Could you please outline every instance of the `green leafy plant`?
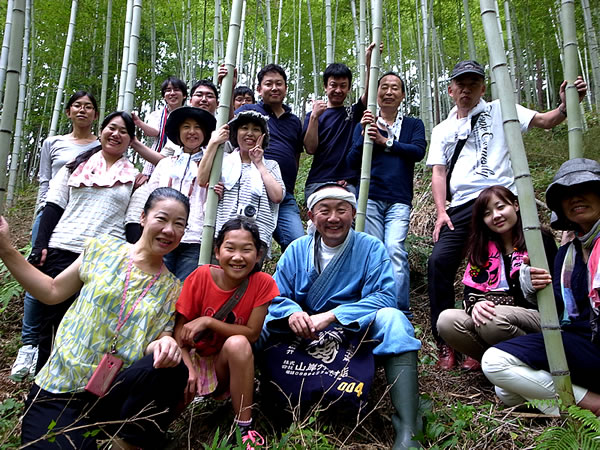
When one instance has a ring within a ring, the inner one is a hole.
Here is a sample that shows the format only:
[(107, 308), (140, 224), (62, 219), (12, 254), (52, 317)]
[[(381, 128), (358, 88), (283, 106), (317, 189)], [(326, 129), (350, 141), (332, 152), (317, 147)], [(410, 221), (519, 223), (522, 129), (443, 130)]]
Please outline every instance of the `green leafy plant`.
[(565, 425), (547, 428), (536, 440), (537, 444), (535, 448), (542, 450), (573, 450), (584, 449), (589, 450), (600, 449), (600, 421), (591, 411), (575, 406), (568, 407), (568, 416)]
[(17, 426), (18, 420), (23, 408), (23, 403), (12, 398), (8, 398), (0, 403), (0, 448), (4, 449), (13, 448), (19, 448), (19, 435), (13, 432)]
[[(4, 312), (13, 298), (18, 297), (22, 294), (23, 290), (22, 286), (15, 280), (9, 272), (4, 263), (0, 261), (0, 279), (2, 283), (0, 287), (0, 314)], [(26, 258), (31, 253), (31, 246), (29, 243), (27, 246), (19, 250)]]

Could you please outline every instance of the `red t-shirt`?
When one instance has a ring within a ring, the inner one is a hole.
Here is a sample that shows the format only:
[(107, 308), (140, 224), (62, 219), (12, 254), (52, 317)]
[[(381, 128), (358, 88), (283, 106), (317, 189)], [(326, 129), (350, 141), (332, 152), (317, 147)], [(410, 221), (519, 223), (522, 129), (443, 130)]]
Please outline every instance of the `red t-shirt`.
[[(206, 264), (199, 267), (186, 278), (179, 298), (176, 304), (177, 312), (184, 316), (188, 322), (202, 316), (213, 316), (219, 309), (233, 294), (236, 290), (225, 291), (219, 288), (212, 278), (210, 268), (214, 267), (221, 270), (219, 266)], [(246, 325), (253, 309), (270, 301), (280, 293), (273, 278), (264, 272), (257, 272), (250, 275), (247, 289), (238, 303), (224, 321), (231, 324)], [(210, 331), (196, 344), (196, 348), (201, 354), (206, 355), (217, 353), (221, 348), (226, 338)]]

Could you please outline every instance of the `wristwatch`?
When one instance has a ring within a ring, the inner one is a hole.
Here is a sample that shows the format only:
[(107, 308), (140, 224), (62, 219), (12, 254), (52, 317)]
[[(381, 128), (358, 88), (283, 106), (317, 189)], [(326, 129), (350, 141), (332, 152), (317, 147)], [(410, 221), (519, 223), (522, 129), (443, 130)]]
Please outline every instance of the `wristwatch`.
[(386, 141), (385, 145), (387, 150), (391, 150), (391, 149), (393, 145), (393, 139), (389, 138)]

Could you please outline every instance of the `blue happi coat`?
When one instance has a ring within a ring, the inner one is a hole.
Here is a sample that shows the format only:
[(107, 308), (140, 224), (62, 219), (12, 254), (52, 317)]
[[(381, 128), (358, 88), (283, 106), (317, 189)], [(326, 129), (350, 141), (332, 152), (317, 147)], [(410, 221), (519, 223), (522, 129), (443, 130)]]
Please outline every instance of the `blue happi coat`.
[(279, 260), (274, 277), (281, 294), (273, 300), (264, 323), (262, 341), (267, 343), (270, 333), (289, 332), (288, 317), (295, 312), (304, 311), (311, 315), (331, 310), (340, 324), (353, 330), (363, 330), (371, 324), (369, 337), (379, 342), (373, 353), (377, 355), (391, 355), (419, 349), (422, 343), (414, 337), (414, 329), (406, 317), (397, 307), (392, 266), (386, 250), (381, 241), (367, 234), (350, 230), (342, 251), (334, 257), (319, 275), (314, 262), (315, 235), (308, 235), (294, 241), (286, 250)]

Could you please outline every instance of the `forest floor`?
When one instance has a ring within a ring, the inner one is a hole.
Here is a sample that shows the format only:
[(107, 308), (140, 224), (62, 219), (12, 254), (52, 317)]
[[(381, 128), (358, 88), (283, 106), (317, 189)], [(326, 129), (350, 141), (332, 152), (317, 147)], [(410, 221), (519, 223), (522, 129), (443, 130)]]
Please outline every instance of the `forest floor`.
[[(422, 440), (424, 448), (499, 449), (528, 449), (536, 447), (536, 439), (547, 427), (561, 425), (565, 420), (503, 407), (494, 394), (493, 387), (480, 372), (442, 371), (436, 367), (437, 351), (430, 331), (428, 298), (426, 294), (426, 262), (432, 246), (431, 233), (435, 219), (435, 213), (430, 192), (430, 172), (420, 163), (415, 176), (415, 194), (408, 244), (411, 269), (411, 303), (416, 334), (423, 344), (419, 356), (419, 385), (423, 402), (427, 404), (425, 433)], [(348, 417), (335, 407), (283, 425), (263, 412), (269, 401), (257, 393), (255, 413), (256, 424), (271, 448), (322, 449), (330, 448), (371, 449), (390, 448), (394, 435), (390, 420), (393, 410), (386, 391), (383, 369), (379, 368), (369, 399), (371, 412), (361, 417), (358, 426), (356, 417)], [(20, 418), (25, 397), (30, 387), (29, 383), (15, 384), (8, 379), (11, 365), (18, 351), (23, 308), (21, 295), (4, 305), (0, 296), (0, 448), (17, 448), (19, 442)], [(169, 430), (169, 449), (224, 448), (218, 443), (229, 431), (233, 416), (230, 404), (207, 400), (188, 408)], [(525, 141), (537, 199), (544, 201), (543, 191), (562, 162), (568, 158), (566, 126), (562, 125), (551, 131), (534, 130), (526, 135)], [(20, 193), (17, 205), (7, 212), (15, 244), (21, 249), (28, 244), (36, 188), (31, 187)], [(589, 130), (584, 137), (585, 157), (600, 160), (600, 129), (596, 118), (588, 118)], [(297, 198), (303, 198), (302, 188), (311, 160), (304, 156), (299, 174)], [(272, 273), (279, 254), (275, 250), (273, 259), (265, 269)], [(540, 213), (543, 222), (548, 222), (549, 212), (541, 208)], [(8, 279), (0, 272), (1, 288)], [(460, 282), (457, 278), (456, 289), (460, 294)]]

